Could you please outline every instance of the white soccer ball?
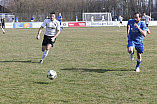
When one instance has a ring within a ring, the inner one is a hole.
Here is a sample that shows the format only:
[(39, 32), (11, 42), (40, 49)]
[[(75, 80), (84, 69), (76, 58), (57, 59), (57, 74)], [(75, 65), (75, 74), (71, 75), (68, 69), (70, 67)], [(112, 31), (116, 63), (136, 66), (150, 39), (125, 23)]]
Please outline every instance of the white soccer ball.
[(57, 73), (53, 70), (49, 70), (47, 73), (47, 78), (49, 78), (51, 80), (55, 79), (57, 77)]

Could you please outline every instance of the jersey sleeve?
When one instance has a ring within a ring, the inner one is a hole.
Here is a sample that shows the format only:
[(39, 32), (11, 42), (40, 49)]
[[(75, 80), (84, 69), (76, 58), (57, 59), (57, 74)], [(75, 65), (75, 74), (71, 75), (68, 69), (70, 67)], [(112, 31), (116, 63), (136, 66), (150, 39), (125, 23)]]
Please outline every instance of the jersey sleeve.
[(41, 26), (44, 27), (46, 26), (47, 20), (48, 19), (45, 19)]
[(140, 29), (147, 31), (147, 28), (145, 23), (143, 21), (141, 25), (143, 26), (141, 26), (142, 28)]
[(128, 25), (130, 25), (131, 21), (131, 19), (128, 20)]

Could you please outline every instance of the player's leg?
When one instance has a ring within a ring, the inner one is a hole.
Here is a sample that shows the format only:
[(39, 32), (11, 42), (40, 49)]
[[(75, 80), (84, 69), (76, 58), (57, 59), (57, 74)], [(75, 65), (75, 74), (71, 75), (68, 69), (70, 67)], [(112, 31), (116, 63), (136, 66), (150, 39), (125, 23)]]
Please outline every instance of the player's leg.
[(119, 24), (119, 28), (120, 28), (121, 22), (120, 20)]
[(42, 52), (44, 52), (45, 51), (47, 46), (43, 46), (42, 44)]
[(40, 63), (43, 63), (43, 61), (46, 57), (48, 55), (49, 51), (52, 46), (51, 44), (47, 44), (47, 46), (42, 46), (42, 49), (43, 55), (40, 61)]
[(141, 45), (139, 45), (135, 47), (137, 51), (137, 61), (136, 68), (136, 72), (140, 72), (140, 69), (139, 69), (141, 62), (142, 58), (141, 55), (144, 51), (144, 47), (142, 43)]
[(5, 32), (0, 23), (0, 27), (3, 32), (4, 35), (5, 33)]
[(130, 52), (130, 59), (131, 61), (134, 60), (134, 49), (133, 51), (134, 47), (134, 43), (130, 40), (128, 40), (128, 46), (127, 44), (128, 52), (129, 54)]
[(151, 34), (151, 33), (148, 27), (148, 24), (146, 24), (147, 29), (147, 33), (150, 34)]
[(141, 63), (142, 57), (141, 58), (141, 53), (138, 53), (137, 51), (137, 61), (136, 68), (136, 72), (140, 72), (140, 68), (139, 68)]
[(4, 30), (5, 28), (5, 24), (3, 22), (2, 27)]
[(40, 62), (41, 63), (43, 63), (43, 59), (47, 56), (47, 50), (46, 52), (48, 41), (48, 37), (44, 35), (44, 38), (42, 44), (42, 50), (43, 54), (41, 59)]
[(44, 45), (45, 52), (44, 50), (42, 58), (41, 60), (42, 60), (47, 56), (49, 51), (52, 46), (51, 44), (47, 44), (46, 49)]
[(52, 42), (51, 38), (53, 37), (50, 37), (44, 36), (44, 41), (43, 39), (42, 47), (43, 55), (40, 61), (40, 63), (43, 63), (44, 57), (45, 59), (48, 54), (51, 47), (53, 47), (53, 44), (56, 42)]
[(63, 30), (62, 22), (61, 20), (60, 22), (60, 26)]

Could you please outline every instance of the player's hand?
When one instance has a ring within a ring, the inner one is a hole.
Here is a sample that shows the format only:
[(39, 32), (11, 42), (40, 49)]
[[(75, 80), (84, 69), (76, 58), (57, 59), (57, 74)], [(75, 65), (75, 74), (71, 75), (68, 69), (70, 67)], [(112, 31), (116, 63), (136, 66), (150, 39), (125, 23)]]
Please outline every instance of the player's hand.
[(40, 39), (40, 35), (37, 35), (36, 39), (39, 40)]
[(54, 37), (50, 39), (52, 40), (50, 41), (55, 42), (55, 39), (57, 38)]
[(139, 28), (138, 24), (136, 23), (133, 25), (137, 28)]

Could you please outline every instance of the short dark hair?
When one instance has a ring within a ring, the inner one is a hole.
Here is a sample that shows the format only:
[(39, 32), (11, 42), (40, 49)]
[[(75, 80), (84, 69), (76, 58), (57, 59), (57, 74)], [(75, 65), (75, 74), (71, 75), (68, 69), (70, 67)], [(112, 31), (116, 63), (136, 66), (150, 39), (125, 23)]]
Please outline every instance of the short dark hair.
[(138, 14), (139, 14), (139, 17), (143, 17), (142, 16), (140, 12), (136, 12), (135, 15)]
[(50, 14), (55, 14), (55, 12), (51, 12)]

